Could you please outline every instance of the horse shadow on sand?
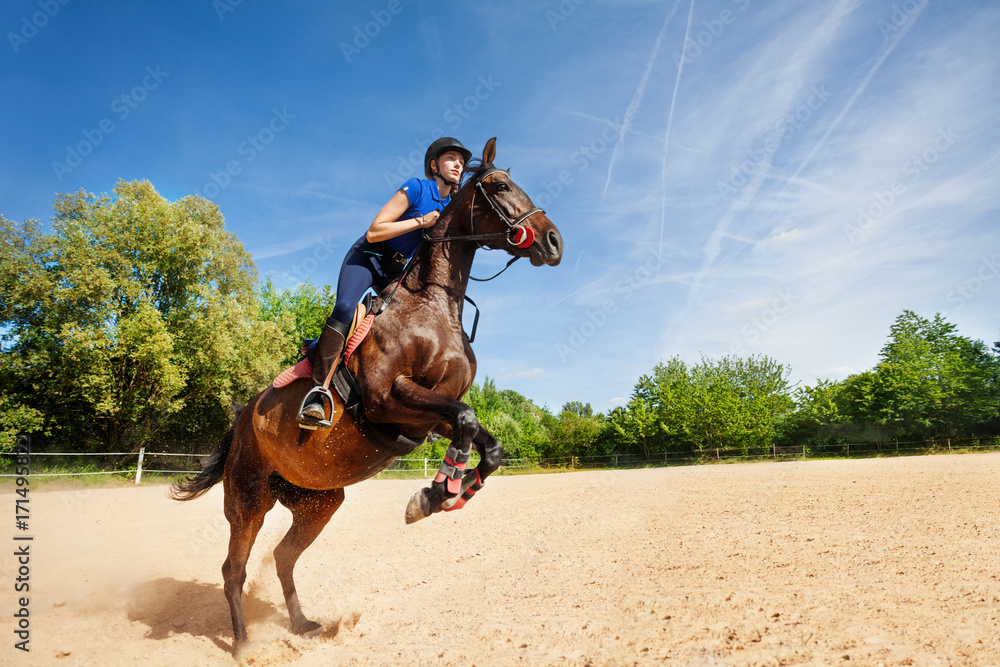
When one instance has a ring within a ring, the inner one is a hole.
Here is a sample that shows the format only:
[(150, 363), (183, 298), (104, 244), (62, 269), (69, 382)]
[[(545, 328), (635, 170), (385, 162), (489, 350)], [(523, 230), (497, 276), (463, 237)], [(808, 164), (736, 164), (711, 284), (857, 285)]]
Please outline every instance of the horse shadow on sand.
[[(233, 651), (231, 618), (221, 586), (191, 581), (181, 581), (167, 577), (139, 583), (130, 592), (126, 607), (128, 620), (142, 623), (149, 627), (145, 637), (154, 640), (162, 640), (178, 634), (186, 634), (196, 637), (206, 637), (222, 650), (230, 653)], [(281, 618), (285, 613), (272, 604), (256, 597), (251, 590), (245, 592), (243, 599), (247, 620), (253, 622), (264, 622), (276, 617)]]
[[(227, 654), (234, 652), (231, 618), (221, 585), (179, 580), (166, 577), (141, 583), (131, 588), (126, 606), (128, 620), (142, 623), (150, 628), (145, 635), (145, 639), (162, 640), (180, 634), (206, 638)], [(243, 600), (247, 621), (256, 625), (270, 623), (288, 629), (288, 616), (284, 606), (278, 607), (256, 596), (251, 585), (244, 593)], [(351, 630), (357, 623), (361, 615), (360, 611), (352, 611), (337, 619), (327, 620), (321, 633), (313, 636), (327, 640), (336, 639), (342, 632)]]

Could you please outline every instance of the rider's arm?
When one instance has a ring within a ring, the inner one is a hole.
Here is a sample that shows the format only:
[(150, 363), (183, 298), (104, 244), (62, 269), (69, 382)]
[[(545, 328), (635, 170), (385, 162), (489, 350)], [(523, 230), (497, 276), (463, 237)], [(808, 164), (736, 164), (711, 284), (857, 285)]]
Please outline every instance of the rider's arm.
[(402, 220), (397, 219), (411, 206), (409, 200), (404, 190), (398, 190), (379, 212), (366, 233), (366, 237), (369, 242), (376, 243), (388, 240), (417, 229), (431, 226), (439, 215), (436, 211), (414, 218)]

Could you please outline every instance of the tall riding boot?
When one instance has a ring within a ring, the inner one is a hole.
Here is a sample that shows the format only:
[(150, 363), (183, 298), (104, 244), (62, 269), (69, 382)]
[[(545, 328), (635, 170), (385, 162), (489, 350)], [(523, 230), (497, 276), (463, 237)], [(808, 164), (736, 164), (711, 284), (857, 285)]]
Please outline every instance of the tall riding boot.
[[(334, 404), (332, 395), (329, 391), (329, 385), (344, 350), (349, 326), (329, 317), (318, 341), (312, 368), (313, 387), (304, 397), (297, 420), (301, 428), (312, 429), (331, 426), (333, 416)], [(326, 419), (325, 403), (329, 403), (330, 411), (330, 420)]]

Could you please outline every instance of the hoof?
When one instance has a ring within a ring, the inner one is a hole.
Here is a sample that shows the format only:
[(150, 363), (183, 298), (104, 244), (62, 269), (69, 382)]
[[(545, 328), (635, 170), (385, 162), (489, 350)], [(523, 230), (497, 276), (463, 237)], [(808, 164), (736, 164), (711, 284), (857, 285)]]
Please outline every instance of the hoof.
[(324, 629), (322, 625), (314, 621), (308, 620), (297, 627), (293, 627), (292, 630), (293, 634), (294, 634), (310, 638), (318, 636), (322, 633)]
[(428, 517), (433, 513), (431, 507), (431, 496), (434, 494), (430, 488), (425, 487), (412, 496), (407, 506), (405, 514), (405, 521), (407, 525)]
[(246, 649), (249, 644), (247, 636), (242, 638), (235, 638), (234, 641), (232, 653), (233, 656), (238, 658), (243, 650)]

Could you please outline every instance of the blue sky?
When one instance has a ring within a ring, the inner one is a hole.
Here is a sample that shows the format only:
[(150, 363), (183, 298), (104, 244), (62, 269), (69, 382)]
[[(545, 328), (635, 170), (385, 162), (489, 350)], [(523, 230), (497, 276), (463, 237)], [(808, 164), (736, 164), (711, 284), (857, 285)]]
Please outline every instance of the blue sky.
[[(499, 279), (470, 289), (482, 312), (476, 344), (480, 372), (554, 410), (575, 399), (604, 411), (626, 400), (639, 376), (675, 354), (693, 364), (702, 356), (766, 354), (791, 367), (793, 381), (839, 378), (874, 366), (893, 319), (908, 308), (928, 318), (941, 311), (964, 335), (991, 342), (1000, 339), (1000, 84), (1000, 6), (996, 2), (889, 0), (823, 2), (536, 0), (498, 4), (387, 0), (344, 4), (211, 0), (168, 2), (7, 1), (0, 10), (0, 88), (4, 93), (0, 147), (0, 213), (11, 219), (50, 219), (55, 192), (109, 192), (118, 180), (148, 179), (170, 201), (197, 192), (217, 202), (228, 224), (278, 286), (335, 283), (342, 256), (439, 134), (456, 135), (477, 154), (496, 135), (498, 166), (512, 167), (512, 176), (561, 229), (567, 249), (560, 267), (534, 267), (520, 261)], [(500, 252), (479, 253), (473, 275), (486, 275), (507, 261)]]

